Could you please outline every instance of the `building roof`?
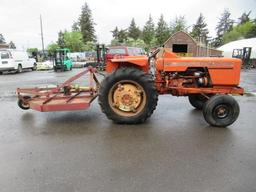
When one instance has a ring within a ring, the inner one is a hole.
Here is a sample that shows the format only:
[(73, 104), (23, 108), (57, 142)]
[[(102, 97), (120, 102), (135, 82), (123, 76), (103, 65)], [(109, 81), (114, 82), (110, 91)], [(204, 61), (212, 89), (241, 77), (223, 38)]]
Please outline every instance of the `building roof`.
[(224, 45), (218, 48), (218, 50), (219, 50), (223, 51), (223, 55), (226, 57), (232, 57), (233, 50), (236, 49), (243, 49), (245, 47), (250, 47), (252, 48), (251, 57), (252, 58), (256, 58), (256, 38), (250, 38), (248, 39), (244, 39), (231, 42)]
[(205, 45), (201, 43), (196, 41), (191, 35), (183, 31), (179, 31), (174, 33), (165, 41), (164, 45), (168, 43), (168, 41), (170, 41), (173, 37), (179, 33), (182, 33), (192, 40), (196, 45), (201, 47), (213, 50), (220, 51), (221, 53), (221, 50), (216, 49), (212, 47), (208, 47)]
[(172, 40), (173, 36), (177, 35), (179, 33), (183, 33), (184, 34), (194, 41), (195, 44), (199, 44), (193, 39), (195, 38), (193, 38), (187, 33), (183, 31), (179, 31), (174, 33), (165, 41), (164, 46), (171, 38)]

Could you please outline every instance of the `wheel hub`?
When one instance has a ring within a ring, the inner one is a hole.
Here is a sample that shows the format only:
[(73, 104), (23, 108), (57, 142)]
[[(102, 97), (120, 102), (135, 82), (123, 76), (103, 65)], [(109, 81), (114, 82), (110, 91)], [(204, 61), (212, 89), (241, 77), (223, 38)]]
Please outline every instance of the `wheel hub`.
[(214, 111), (217, 117), (221, 119), (226, 118), (228, 116), (229, 112), (228, 108), (226, 107), (228, 106), (222, 105), (221, 105), (217, 107), (216, 108)]
[(141, 94), (142, 92), (139, 88), (132, 84), (128, 83), (124, 83), (122, 84), (118, 84), (118, 88), (114, 91), (113, 97), (114, 107), (122, 111), (129, 112), (137, 112), (137, 109), (139, 106), (141, 104), (143, 95)]
[(133, 100), (132, 96), (128, 94), (124, 94), (122, 97), (122, 103), (124, 103), (124, 104), (129, 106), (132, 105), (133, 101)]

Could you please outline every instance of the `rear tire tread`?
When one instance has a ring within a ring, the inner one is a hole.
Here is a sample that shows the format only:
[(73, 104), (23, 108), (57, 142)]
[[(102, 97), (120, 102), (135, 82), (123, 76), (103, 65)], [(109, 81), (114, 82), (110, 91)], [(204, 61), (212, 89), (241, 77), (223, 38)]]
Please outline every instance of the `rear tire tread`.
[[(156, 109), (158, 98), (158, 94), (153, 80), (151, 76), (138, 69), (131, 67), (123, 67), (118, 69), (108, 76), (102, 81), (99, 93), (99, 97), (98, 102), (100, 106), (103, 113), (105, 113), (108, 118), (112, 120), (116, 123), (125, 124), (137, 124), (142, 123), (153, 114), (154, 110)], [(150, 96), (148, 96), (150, 101), (147, 101), (145, 108), (142, 113), (143, 114), (136, 115), (139, 117), (132, 117), (124, 118), (115, 114), (112, 110), (107, 101), (108, 101), (107, 97), (108, 93), (107, 91), (111, 89), (111, 85), (121, 80), (124, 80), (123, 77), (126, 77), (137, 82), (136, 80), (137, 80), (144, 84), (144, 88), (149, 89), (144, 91), (146, 92), (146, 95), (148, 91)]]

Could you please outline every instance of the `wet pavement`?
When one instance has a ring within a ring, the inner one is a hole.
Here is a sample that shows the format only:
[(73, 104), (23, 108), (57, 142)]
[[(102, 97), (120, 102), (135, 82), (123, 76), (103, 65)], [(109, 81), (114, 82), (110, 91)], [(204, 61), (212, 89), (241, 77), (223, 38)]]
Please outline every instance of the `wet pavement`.
[[(19, 74), (0, 75), (0, 103), (1, 107), (0, 128), (0, 192), (54, 192), (89, 191), (124, 192), (129, 191), (144, 192), (165, 192), (169, 191), (190, 192), (228, 192), (232, 191), (255, 192), (256, 188), (256, 97), (236, 97), (240, 105), (240, 115), (238, 120), (228, 128), (220, 128), (210, 127), (204, 120), (201, 112), (192, 108), (186, 98), (178, 98), (167, 95), (159, 97), (158, 107), (151, 118), (145, 123), (141, 125), (117, 125), (108, 120), (100, 110), (96, 100), (89, 110), (68, 112), (58, 112), (42, 113), (30, 110), (24, 111), (18, 108), (14, 95), (16, 87), (30, 86), (59, 83), (80, 70), (76, 69), (71, 72), (57, 73), (47, 71), (39, 72), (27, 72)], [(241, 83), (248, 91), (256, 91), (256, 70), (242, 71)]]

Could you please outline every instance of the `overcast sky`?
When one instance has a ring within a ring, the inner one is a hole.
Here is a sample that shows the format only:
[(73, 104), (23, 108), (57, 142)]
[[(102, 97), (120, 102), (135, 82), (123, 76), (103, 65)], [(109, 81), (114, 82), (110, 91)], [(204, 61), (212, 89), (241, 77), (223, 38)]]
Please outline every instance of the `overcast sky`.
[[(161, 14), (163, 14), (165, 19), (168, 23), (178, 15), (185, 15), (187, 22), (188, 27), (195, 23), (201, 11), (206, 19), (211, 36), (215, 36), (215, 27), (219, 17), (226, 7), (231, 13), (232, 18), (236, 19), (245, 11), (252, 11), (251, 17), (256, 19), (256, 0), (214, 0), (210, 1), (204, 0), (160, 0), (156, 1), (150, 0), (86, 0), (92, 11), (94, 20), (97, 25), (95, 27), (98, 40), (101, 43), (110, 43), (112, 36), (111, 31), (117, 26), (121, 28), (127, 28), (133, 16), (137, 24), (142, 27), (148, 18), (149, 14), (151, 14), (156, 24)], [(45, 45), (57, 40), (57, 32), (62, 29), (70, 30), (71, 26), (77, 19), (81, 11), (81, 7), (86, 1), (82, 0), (11, 0), (0, 0), (0, 31), (4, 36), (7, 42), (13, 40), (19, 49), (30, 47), (36, 47), (41, 48), (39, 16), (42, 14), (45, 40)]]

